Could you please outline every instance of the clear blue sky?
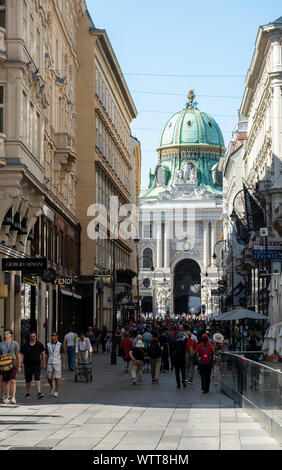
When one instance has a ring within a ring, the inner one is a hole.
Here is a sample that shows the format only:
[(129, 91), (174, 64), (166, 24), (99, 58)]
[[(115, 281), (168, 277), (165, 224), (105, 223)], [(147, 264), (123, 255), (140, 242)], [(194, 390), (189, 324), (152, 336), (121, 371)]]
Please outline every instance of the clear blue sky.
[[(185, 107), (188, 89), (194, 88), (199, 108), (213, 116), (220, 126), (227, 147), (233, 129), (237, 121), (237, 115), (244, 89), (245, 77), (253, 55), (255, 42), (259, 26), (273, 21), (282, 16), (282, 7), (281, 0), (239, 0), (235, 2), (219, 0), (138, 0), (86, 0), (90, 14), (96, 27), (106, 30), (138, 111), (138, 117), (131, 123), (132, 135), (140, 139), (142, 155), (142, 188), (147, 189), (149, 167), (154, 168), (157, 162), (156, 150), (162, 129), (171, 115)], [(186, 77), (147, 76), (142, 74), (175, 75), (186, 75)], [(239, 75), (239, 77), (209, 77), (208, 75)], [(187, 77), (188, 75), (206, 75), (205, 77)]]

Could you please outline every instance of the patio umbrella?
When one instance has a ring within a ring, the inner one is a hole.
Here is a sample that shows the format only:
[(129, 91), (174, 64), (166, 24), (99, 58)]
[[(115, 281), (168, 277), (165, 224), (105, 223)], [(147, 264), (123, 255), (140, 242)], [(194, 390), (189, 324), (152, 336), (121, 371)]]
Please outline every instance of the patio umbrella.
[(228, 312), (227, 312), (216, 319), (219, 321), (223, 321), (236, 320), (244, 319), (265, 320), (269, 320), (267, 316), (264, 315), (254, 311), (242, 308), (237, 308), (233, 310)]

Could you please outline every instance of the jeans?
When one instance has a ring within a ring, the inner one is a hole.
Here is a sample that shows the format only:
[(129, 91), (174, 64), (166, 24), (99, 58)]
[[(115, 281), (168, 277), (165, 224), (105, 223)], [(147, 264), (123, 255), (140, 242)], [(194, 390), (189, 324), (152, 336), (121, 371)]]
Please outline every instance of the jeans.
[(74, 370), (75, 354), (75, 346), (67, 346), (67, 352), (68, 360), (69, 370)]

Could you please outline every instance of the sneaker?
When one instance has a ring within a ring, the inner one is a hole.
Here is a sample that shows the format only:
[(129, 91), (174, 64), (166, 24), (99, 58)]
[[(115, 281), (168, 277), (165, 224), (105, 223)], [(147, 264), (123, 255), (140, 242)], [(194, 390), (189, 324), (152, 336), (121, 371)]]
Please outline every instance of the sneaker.
[(136, 385), (136, 380), (134, 380), (132, 381), (133, 385)]
[(53, 396), (54, 392), (54, 389), (52, 388), (50, 388), (50, 392), (49, 395), (52, 396)]
[(56, 397), (60, 396), (59, 395), (59, 393), (55, 391), (53, 396)]
[(31, 394), (30, 393), (26, 393), (25, 398), (31, 398)]
[(44, 397), (44, 394), (40, 393), (38, 393), (37, 396), (38, 399), (40, 399)]
[(13, 397), (10, 401), (11, 404), (16, 404), (16, 399), (14, 398)]
[(10, 404), (11, 402), (9, 398), (5, 398), (3, 401), (4, 404)]

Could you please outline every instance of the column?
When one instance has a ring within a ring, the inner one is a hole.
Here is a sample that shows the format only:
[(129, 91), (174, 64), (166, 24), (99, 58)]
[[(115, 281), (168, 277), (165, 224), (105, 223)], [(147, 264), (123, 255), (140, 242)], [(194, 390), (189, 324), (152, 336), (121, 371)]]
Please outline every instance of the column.
[(14, 292), (15, 286), (15, 273), (11, 271), (10, 276), (10, 286), (9, 295), (7, 299), (6, 300), (6, 320), (5, 329), (10, 329), (14, 332), (14, 318), (15, 298)]
[(165, 255), (164, 263), (164, 267), (169, 267), (170, 265), (170, 241), (172, 233), (171, 228), (171, 224), (170, 222), (166, 222), (165, 226), (165, 230), (164, 249), (164, 257)]
[(214, 252), (214, 248), (216, 243), (216, 221), (211, 221), (211, 254), (210, 252), (211, 259), (210, 261), (213, 266), (215, 265), (215, 261), (212, 256)]
[(160, 220), (157, 224), (157, 267), (162, 267), (162, 225)]
[(207, 221), (203, 221), (203, 265), (204, 269), (206, 269), (209, 263), (210, 256), (209, 243), (209, 222)]
[(37, 328), (37, 332), (38, 340), (42, 343), (44, 344), (45, 340), (46, 317), (46, 305), (45, 307), (46, 299), (46, 283), (42, 281), (41, 281), (38, 286), (39, 292), (39, 298), (38, 315)]
[(48, 283), (48, 313), (47, 330), (46, 335), (47, 341), (48, 343), (51, 339), (51, 336), (53, 320), (53, 287), (51, 283)]

